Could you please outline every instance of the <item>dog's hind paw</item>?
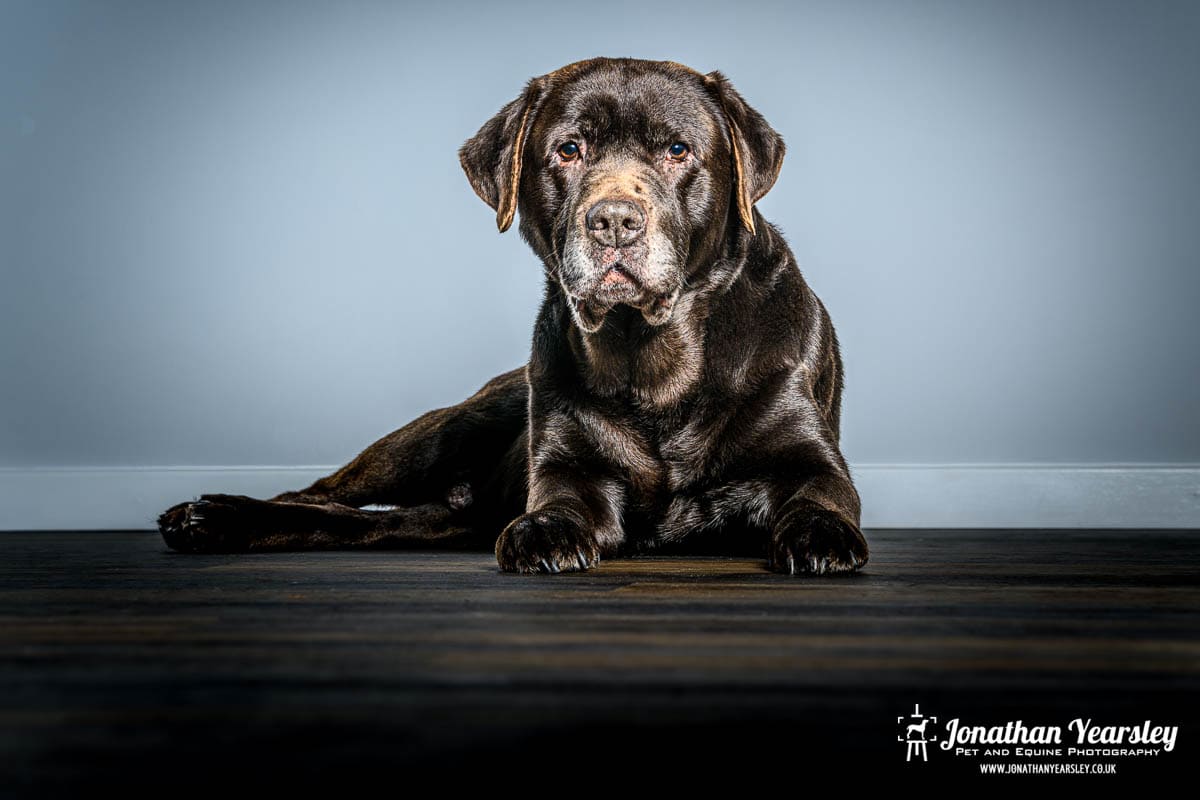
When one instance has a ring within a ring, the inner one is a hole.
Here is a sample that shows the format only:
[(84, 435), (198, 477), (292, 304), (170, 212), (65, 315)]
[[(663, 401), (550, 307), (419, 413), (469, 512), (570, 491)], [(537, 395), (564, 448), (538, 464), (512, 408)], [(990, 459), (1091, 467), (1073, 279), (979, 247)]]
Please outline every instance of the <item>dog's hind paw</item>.
[(248, 545), (247, 531), (236, 523), (231, 513), (235, 511), (234, 506), (221, 500), (222, 495), (206, 495), (194, 501), (177, 504), (161, 514), (158, 519), (159, 531), (168, 547), (178, 552), (199, 553), (241, 552), (246, 550)]

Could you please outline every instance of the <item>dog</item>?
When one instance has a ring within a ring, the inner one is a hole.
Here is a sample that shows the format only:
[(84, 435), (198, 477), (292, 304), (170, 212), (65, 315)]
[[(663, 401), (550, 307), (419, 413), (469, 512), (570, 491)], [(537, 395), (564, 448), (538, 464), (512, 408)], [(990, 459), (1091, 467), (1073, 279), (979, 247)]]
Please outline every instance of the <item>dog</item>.
[(719, 71), (703, 74), (674, 62), (596, 58), (536, 77), (459, 149), (460, 162), (472, 188), (494, 211), (501, 233), (519, 216), (519, 232), (545, 267), (545, 289), (526, 366), (501, 374), (459, 405), (429, 412), (373, 444), (346, 466), (306, 488), (264, 500), (235, 495), (206, 495), (170, 508), (159, 517), (160, 532), (171, 549), (188, 552), (390, 547), (494, 547), (500, 570), (535, 574), (587, 570), (604, 559), (653, 551), (687, 552), (701, 541), (764, 554), (769, 568), (792, 575), (853, 573), (868, 561), (868, 546), (860, 528), (860, 499), (838, 445), (843, 368), (836, 332), (822, 303), (806, 283), (782, 234), (754, 206), (775, 184), (786, 152), (782, 138)]
[(906, 740), (910, 740), (915, 730), (919, 738), (918, 740), (924, 740), (925, 729), (929, 719), (927, 718), (922, 720), (919, 724), (912, 724), (907, 727), (906, 734)]

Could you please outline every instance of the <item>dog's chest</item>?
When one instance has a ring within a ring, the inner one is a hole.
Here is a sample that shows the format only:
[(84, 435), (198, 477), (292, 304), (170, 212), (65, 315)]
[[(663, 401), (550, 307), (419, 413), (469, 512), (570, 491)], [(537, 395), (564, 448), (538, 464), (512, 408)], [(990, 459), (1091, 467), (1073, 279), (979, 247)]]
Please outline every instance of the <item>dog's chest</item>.
[(614, 441), (618, 446), (610, 448), (608, 455), (618, 475), (624, 479), (632, 503), (648, 512), (665, 509), (674, 495), (692, 489), (695, 485), (718, 477), (714, 451), (715, 444), (711, 420), (691, 404), (667, 411), (632, 406), (613, 423)]
[(651, 519), (664, 513), (675, 496), (721, 480), (722, 451), (730, 449), (722, 439), (734, 406), (726, 385), (706, 370), (705, 332), (699, 328), (681, 323), (620, 338), (597, 336), (587, 340), (584, 374), (593, 402), (584, 404), (580, 419), (616, 475), (625, 485), (627, 507)]

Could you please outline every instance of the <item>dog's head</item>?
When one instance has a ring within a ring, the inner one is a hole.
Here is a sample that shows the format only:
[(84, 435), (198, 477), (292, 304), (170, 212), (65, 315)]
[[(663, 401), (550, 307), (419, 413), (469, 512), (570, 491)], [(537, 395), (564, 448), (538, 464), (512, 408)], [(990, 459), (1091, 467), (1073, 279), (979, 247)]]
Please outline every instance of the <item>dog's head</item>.
[(521, 233), (568, 295), (576, 323), (585, 331), (598, 330), (608, 310), (619, 303), (637, 307), (651, 325), (667, 322), (682, 291), (698, 283), (699, 273), (718, 260), (739, 225), (751, 236), (755, 231), (753, 206), (774, 184), (785, 154), (782, 139), (718, 72), (703, 75), (676, 63), (620, 59), (591, 59), (530, 80), (521, 96), (507, 105), (460, 148), (460, 161), (475, 192), (496, 211), (499, 230), (507, 230), (519, 208)]

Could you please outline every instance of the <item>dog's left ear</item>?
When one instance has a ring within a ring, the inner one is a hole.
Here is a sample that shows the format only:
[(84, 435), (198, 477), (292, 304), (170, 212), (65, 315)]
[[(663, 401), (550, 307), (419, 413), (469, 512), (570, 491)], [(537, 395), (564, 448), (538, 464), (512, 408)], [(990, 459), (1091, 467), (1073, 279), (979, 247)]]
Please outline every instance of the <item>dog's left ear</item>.
[(527, 134), (532, 126), (534, 110), (541, 96), (542, 79), (532, 79), (526, 86), (520, 97), (504, 106), (495, 116), (485, 123), (476, 135), (464, 143), (459, 152), (460, 162), (472, 187), (479, 197), (497, 212), (497, 226), (502, 233), (511, 226), (516, 211), (522, 164), (522, 155)]
[(737, 208), (742, 224), (752, 235), (755, 231), (753, 205), (770, 191), (778, 176), (785, 156), (785, 146), (782, 138), (767, 122), (763, 116), (749, 106), (724, 75), (717, 70), (705, 75), (706, 82), (724, 109), (731, 137), (736, 184), (735, 188)]

